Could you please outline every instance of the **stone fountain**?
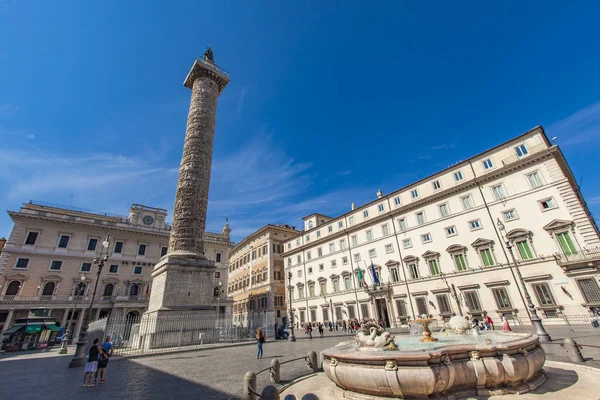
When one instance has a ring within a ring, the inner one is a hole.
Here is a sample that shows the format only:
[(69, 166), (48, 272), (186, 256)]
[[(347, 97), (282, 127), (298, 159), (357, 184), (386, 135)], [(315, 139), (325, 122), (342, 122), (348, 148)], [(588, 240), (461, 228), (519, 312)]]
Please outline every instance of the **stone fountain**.
[(432, 320), (428, 319), (420, 322), (424, 327), (424, 338), (412, 337), (397, 340), (372, 320), (363, 323), (362, 330), (353, 341), (344, 342), (323, 351), (323, 368), (326, 375), (336, 386), (337, 395), (342, 398), (360, 398), (364, 395), (398, 398), (424, 398), (431, 397), (451, 399), (471, 395), (488, 396), (530, 392), (544, 383), (546, 377), (542, 370), (545, 360), (545, 354), (536, 335), (528, 334), (485, 331), (478, 336), (466, 334), (465, 323), (455, 320), (456, 324), (450, 324), (444, 333), (435, 339), (428, 328)]

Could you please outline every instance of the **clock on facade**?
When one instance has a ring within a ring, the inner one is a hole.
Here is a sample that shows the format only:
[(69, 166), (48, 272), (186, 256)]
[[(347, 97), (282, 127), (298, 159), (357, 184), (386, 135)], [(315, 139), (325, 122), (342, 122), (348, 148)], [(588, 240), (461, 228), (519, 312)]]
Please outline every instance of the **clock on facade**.
[(151, 216), (144, 216), (143, 221), (143, 223), (147, 225), (151, 225), (153, 222), (153, 217)]

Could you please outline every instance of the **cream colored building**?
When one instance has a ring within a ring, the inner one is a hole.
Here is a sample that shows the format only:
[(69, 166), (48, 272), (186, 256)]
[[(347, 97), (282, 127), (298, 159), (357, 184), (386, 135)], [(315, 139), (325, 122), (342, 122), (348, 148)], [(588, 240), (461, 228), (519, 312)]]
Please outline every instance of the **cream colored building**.
[[(285, 266), (293, 275), (292, 306), (299, 321), (323, 322), (369, 317), (384, 319), (388, 325), (398, 325), (423, 314), (446, 320), (453, 314), (482, 315), (485, 311), (498, 323), (500, 313), (505, 313), (517, 323), (529, 323), (523, 292), (518, 275), (520, 271), (533, 301), (545, 323), (564, 323), (566, 317), (589, 316), (591, 307), (600, 307), (599, 273), (600, 254), (598, 229), (588, 210), (572, 173), (560, 149), (549, 141), (542, 128), (537, 127), (520, 136), (428, 177), (386, 195), (379, 192), (373, 201), (335, 218), (315, 214), (304, 218), (304, 231), (285, 242)], [(519, 272), (515, 267), (502, 235), (506, 235), (519, 267)], [(367, 286), (356, 289), (358, 267)], [(376, 270), (381, 284), (375, 286), (371, 266)], [(506, 227), (503, 232), (498, 227), (498, 220)]]
[[(27, 317), (30, 309), (41, 307), (51, 309), (51, 313), (64, 327), (70, 318), (76, 299), (73, 295), (76, 285), (80, 283), (83, 275), (86, 286), (84, 295), (78, 302), (73, 318), (76, 323), (75, 337), (77, 337), (83, 321), (83, 310), (89, 307), (98, 268), (92, 261), (100, 251), (104, 239), (110, 233), (109, 257), (101, 273), (92, 313), (93, 320), (109, 315), (117, 317), (131, 316), (138, 317), (146, 310), (151, 287), (151, 273), (154, 266), (167, 251), (170, 229), (165, 220), (167, 214), (166, 210), (133, 204), (127, 217), (91, 213), (30, 202), (24, 204), (18, 212), (8, 211), (14, 225), (0, 258), (0, 328), (3, 332), (14, 323), (15, 319)], [(205, 254), (208, 259), (217, 261), (213, 279), (214, 288), (218, 287), (219, 280), (226, 287), (229, 250), (233, 247), (227, 223), (221, 233), (205, 232)], [(213, 302), (222, 306), (228, 302), (221, 299)]]
[(267, 225), (245, 238), (230, 251), (228, 292), (233, 298), (233, 325), (253, 328), (263, 326), (270, 330), (276, 323), (286, 323), (287, 319), (285, 301), (285, 288), (284, 263), (281, 253), (283, 252), (283, 242), (299, 233), (293, 227), (273, 225)]

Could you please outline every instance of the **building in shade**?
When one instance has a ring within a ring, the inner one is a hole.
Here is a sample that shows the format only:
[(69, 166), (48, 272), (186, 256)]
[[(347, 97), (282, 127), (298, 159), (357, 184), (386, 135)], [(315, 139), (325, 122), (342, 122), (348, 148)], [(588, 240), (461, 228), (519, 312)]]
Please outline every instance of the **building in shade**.
[[(0, 330), (5, 331), (13, 325), (16, 319), (28, 317), (30, 309), (40, 308), (50, 309), (48, 317), (54, 317), (63, 327), (71, 318), (71, 312), (75, 304), (75, 287), (83, 280), (86, 290), (77, 303), (77, 307), (72, 319), (76, 329), (72, 337), (77, 338), (83, 321), (83, 310), (89, 307), (98, 267), (92, 263), (94, 258), (99, 252), (103, 241), (110, 233), (109, 258), (101, 273), (92, 313), (92, 321), (109, 315), (117, 317), (138, 317), (147, 309), (149, 296), (152, 290), (151, 275), (154, 265), (166, 254), (169, 241), (170, 227), (165, 221), (167, 210), (135, 204), (131, 206), (128, 216), (122, 216), (92, 213), (64, 207), (31, 202), (23, 205), (19, 211), (8, 211), (14, 225), (0, 258)], [(219, 281), (226, 285), (229, 252), (233, 245), (230, 239), (230, 229), (227, 223), (221, 233), (205, 232), (203, 237), (205, 245), (204, 255), (216, 263), (212, 285), (217, 288)], [(229, 312), (227, 301), (215, 299), (214, 305), (220, 304), (222, 313)]]
[(282, 255), (283, 249), (283, 242), (300, 233), (292, 227), (285, 225), (267, 225), (245, 238), (231, 250), (229, 260), (228, 294), (233, 297), (233, 324), (247, 328), (265, 327), (270, 336), (275, 323), (287, 325), (287, 320), (285, 300), (285, 287), (284, 264)]
[[(384, 320), (387, 325), (396, 326), (423, 314), (446, 320), (453, 315), (481, 316), (486, 312), (498, 323), (503, 312), (516, 323), (529, 324), (523, 287), (517, 275), (520, 271), (534, 304), (545, 323), (565, 323), (565, 315), (573, 320), (586, 321), (594, 307), (600, 307), (600, 296), (598, 267), (600, 263), (600, 239), (597, 225), (591, 216), (568, 164), (558, 146), (550, 142), (540, 126), (520, 136), (428, 177), (385, 195), (378, 190), (376, 199), (357, 208), (353, 203), (346, 214), (331, 218), (315, 214), (304, 218), (304, 231), (286, 240), (284, 246), (285, 269), (293, 274), (292, 302), (297, 322), (326, 322), (368, 317)], [(505, 241), (511, 246), (519, 267), (517, 271)]]

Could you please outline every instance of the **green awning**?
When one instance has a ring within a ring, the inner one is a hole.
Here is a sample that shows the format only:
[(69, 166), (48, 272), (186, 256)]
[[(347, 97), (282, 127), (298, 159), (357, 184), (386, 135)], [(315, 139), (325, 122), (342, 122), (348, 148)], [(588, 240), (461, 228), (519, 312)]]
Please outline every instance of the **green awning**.
[(26, 326), (24, 325), (16, 325), (18, 326), (14, 326), (8, 329), (4, 332), (3, 331), (2, 335), (7, 335), (12, 334), (20, 330)]
[(25, 328), (25, 333), (38, 333), (41, 331), (42, 327), (42, 325), (27, 325), (26, 330)]
[(44, 324), (44, 329), (47, 329), (53, 332), (59, 331), (60, 329), (59, 327), (54, 324), (46, 324), (45, 326)]

